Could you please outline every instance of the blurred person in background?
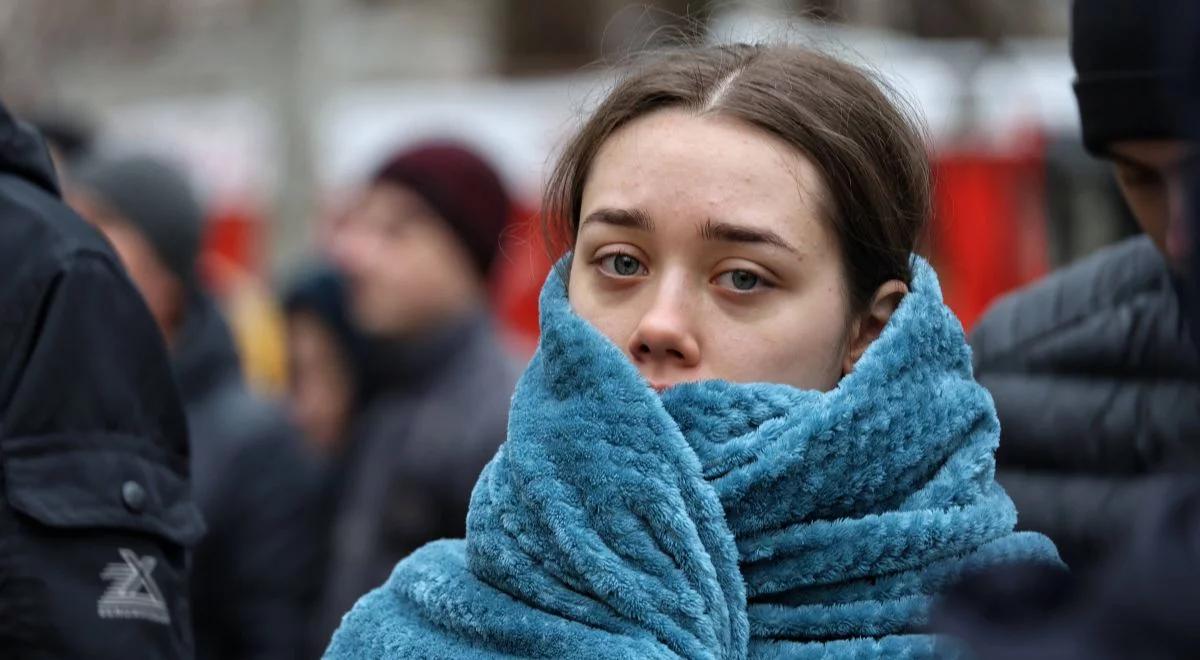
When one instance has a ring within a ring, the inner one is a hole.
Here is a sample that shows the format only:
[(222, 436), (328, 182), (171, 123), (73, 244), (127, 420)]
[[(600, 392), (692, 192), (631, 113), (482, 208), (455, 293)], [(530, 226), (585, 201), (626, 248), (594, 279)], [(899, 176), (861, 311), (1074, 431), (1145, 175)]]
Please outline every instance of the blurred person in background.
[(1145, 234), (1105, 249), (997, 302), (971, 334), (977, 377), (993, 394), (1002, 426), (1002, 441), (997, 455), (999, 479), (1021, 510), (1021, 527), (1046, 533), (1055, 541), (1069, 565), (1083, 570), (1131, 534), (1138, 510), (1161, 495), (1166, 481), (1155, 472), (1186, 467), (1200, 457), (1200, 354), (1191, 340), (1179, 300), (1180, 276), (1191, 262), (1184, 210), (1185, 168), (1195, 157), (1195, 141), (1187, 137), (1167, 87), (1179, 70), (1160, 59), (1161, 23), (1186, 10), (1191, 0), (1158, 0), (1134, 3), (1117, 0), (1077, 0), (1072, 7), (1071, 52), (1077, 74), (1074, 85), (1086, 149), (1113, 164), (1122, 193)]
[(143, 155), (113, 158), (98, 157), (77, 167), (69, 200), (77, 210), (110, 240), (141, 292), (171, 350), (174, 373), (183, 397), (191, 439), (193, 492), (209, 529), (196, 550), (192, 573), (193, 614), (198, 658), (297, 658), (315, 592), (319, 530), (314, 528), (319, 483), (314, 465), (280, 411), (251, 394), (244, 383), (229, 330), (209, 296), (202, 290), (195, 268), (201, 242), (204, 212), (184, 176), (169, 164)]
[(366, 341), (350, 319), (345, 297), (345, 284), (341, 275), (330, 267), (318, 266), (296, 278), (287, 288), (283, 297), (286, 329), (287, 379), (287, 398), (292, 419), (315, 453), (330, 462), (338, 460), (346, 451), (354, 422), (369, 393), (365, 379)]
[(193, 646), (187, 571), (190, 552), (204, 527), (188, 487), (188, 431), (163, 340), (148, 309), (107, 242), (62, 202), (48, 150), (36, 133), (15, 121), (0, 104), (0, 385), (0, 656), (7, 658), (192, 658)]
[[(346, 484), (346, 464), (352, 449), (353, 430), (371, 393), (365, 375), (367, 342), (349, 318), (344, 278), (334, 269), (323, 264), (308, 269), (293, 279), (286, 288), (282, 300), (285, 317), (286, 337), (287, 404), (293, 422), (301, 431), (321, 466), (322, 484), (317, 526), (324, 531), (320, 547), (320, 576), (328, 570), (331, 534), (338, 503)], [(305, 640), (307, 657), (319, 657), (327, 641), (321, 634), (310, 634)]]
[(463, 535), (471, 489), (481, 470), (504, 439), (509, 401), (519, 370), (494, 329), (487, 303), (488, 279), (510, 211), (509, 197), (494, 169), (471, 150), (451, 143), (430, 142), (396, 154), (376, 172), (355, 207), (343, 218), (334, 242), (335, 261), (346, 275), (352, 318), (372, 342), (369, 378), (378, 390), (354, 436), (333, 534), (333, 554), (315, 643), (323, 648), (341, 618), (361, 595), (384, 581), (397, 561), (430, 540)]

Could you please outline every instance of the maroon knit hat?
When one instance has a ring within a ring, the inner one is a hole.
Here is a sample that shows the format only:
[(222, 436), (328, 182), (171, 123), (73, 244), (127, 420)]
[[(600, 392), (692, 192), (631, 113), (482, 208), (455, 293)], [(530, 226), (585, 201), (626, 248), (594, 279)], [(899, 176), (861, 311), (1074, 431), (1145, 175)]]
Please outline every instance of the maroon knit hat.
[(469, 252), (482, 275), (487, 275), (497, 252), (501, 235), (509, 218), (510, 200), (496, 172), (482, 158), (463, 146), (448, 142), (427, 142), (398, 153), (388, 160), (373, 177), (373, 183), (389, 183), (403, 186), (420, 195), (457, 235)]

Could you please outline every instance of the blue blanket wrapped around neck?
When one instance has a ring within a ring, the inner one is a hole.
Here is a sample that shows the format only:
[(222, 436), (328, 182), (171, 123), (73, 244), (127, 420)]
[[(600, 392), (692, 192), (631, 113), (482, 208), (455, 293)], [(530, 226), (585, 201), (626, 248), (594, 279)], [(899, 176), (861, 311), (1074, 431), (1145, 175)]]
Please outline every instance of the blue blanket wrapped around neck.
[(972, 379), (970, 355), (960, 324), (944, 304), (933, 268), (915, 257), (913, 286), (879, 337), (835, 390), (824, 393), (771, 384), (690, 383), (656, 394), (618, 348), (570, 309), (559, 267), (552, 270), (541, 296), (541, 342), (514, 395), (507, 441), (483, 472), (472, 494), (466, 539), (432, 542), (399, 563), (387, 583), (361, 599), (336, 632), (326, 658), (593, 657), (599, 658), (934, 657), (942, 650), (936, 637), (922, 632), (930, 600), (963, 571), (1009, 560), (1060, 561), (1051, 542), (1039, 534), (1013, 532), (1017, 512), (993, 476), (999, 425), (989, 394)]

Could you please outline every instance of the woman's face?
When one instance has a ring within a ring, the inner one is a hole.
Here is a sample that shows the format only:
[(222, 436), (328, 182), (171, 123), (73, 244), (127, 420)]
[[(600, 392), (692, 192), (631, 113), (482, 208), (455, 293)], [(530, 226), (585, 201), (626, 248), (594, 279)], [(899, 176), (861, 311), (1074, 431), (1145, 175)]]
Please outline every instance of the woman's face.
[(583, 192), (580, 224), (570, 273), (569, 298), (573, 309), (622, 349), (656, 390), (687, 381), (722, 379), (737, 382), (771, 382), (824, 391), (834, 388), (848, 369), (854, 323), (850, 322), (848, 294), (836, 238), (823, 219), (824, 185), (813, 163), (789, 146), (757, 128), (726, 118), (665, 109), (642, 117), (617, 130), (604, 144), (594, 161)]

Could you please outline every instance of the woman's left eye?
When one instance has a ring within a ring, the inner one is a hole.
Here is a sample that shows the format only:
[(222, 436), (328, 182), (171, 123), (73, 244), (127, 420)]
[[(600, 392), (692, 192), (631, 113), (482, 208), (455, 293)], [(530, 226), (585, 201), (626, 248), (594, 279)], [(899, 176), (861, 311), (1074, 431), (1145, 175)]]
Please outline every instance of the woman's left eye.
[(718, 275), (715, 281), (719, 285), (737, 291), (743, 292), (752, 291), (766, 283), (761, 278), (752, 272), (745, 270), (731, 270)]

